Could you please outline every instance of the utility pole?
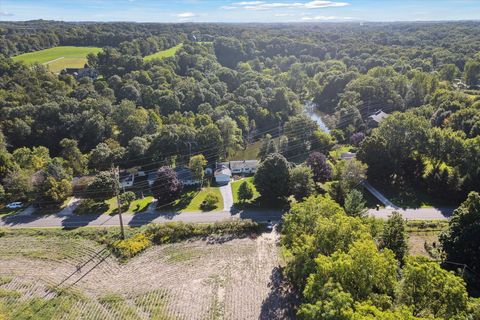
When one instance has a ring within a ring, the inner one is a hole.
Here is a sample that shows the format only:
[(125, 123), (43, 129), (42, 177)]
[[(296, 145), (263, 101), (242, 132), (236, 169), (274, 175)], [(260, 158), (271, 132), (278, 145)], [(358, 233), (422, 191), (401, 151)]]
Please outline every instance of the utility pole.
[(123, 221), (121, 206), (121, 204), (119, 196), (119, 185), (120, 181), (119, 176), (119, 169), (118, 167), (114, 168), (112, 166), (112, 170), (114, 174), (116, 181), (115, 190), (117, 201), (117, 205), (119, 218), (121, 231), (121, 235), (120, 236), (123, 241), (125, 238), (124, 228)]

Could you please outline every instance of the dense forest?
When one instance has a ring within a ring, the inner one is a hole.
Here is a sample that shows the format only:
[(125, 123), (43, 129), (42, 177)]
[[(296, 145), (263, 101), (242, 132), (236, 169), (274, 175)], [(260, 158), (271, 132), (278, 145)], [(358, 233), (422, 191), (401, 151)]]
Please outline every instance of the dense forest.
[[(291, 213), (286, 217), (283, 244), (291, 259), (288, 268), (289, 276), (300, 294), (299, 317), (306, 319), (469, 319), (478, 307), (467, 295), (464, 280), (423, 259), (406, 257), (388, 242), (388, 226), (380, 235), (374, 222), (356, 215), (354, 190), (364, 178), (398, 187), (415, 186), (429, 194), (460, 206), (451, 232), (444, 235), (443, 241), (457, 261), (479, 265), (477, 260), (464, 257), (478, 255), (478, 248), (469, 247), (460, 254), (454, 254), (458, 239), (454, 235), (463, 216), (478, 210), (478, 193), (480, 189), (480, 22), (436, 23), (398, 23), (261, 25), (101, 23), (67, 23), (48, 21), (0, 22), (0, 196), (3, 203), (20, 199), (43, 204), (59, 204), (72, 193), (72, 178), (93, 175), (100, 177), (114, 166), (155, 170), (160, 167), (186, 165), (196, 155), (203, 155), (209, 164), (226, 159), (255, 142), (261, 143), (259, 158), (263, 161), (255, 182), (263, 198), (284, 199), (295, 189)], [(98, 70), (99, 78), (76, 78), (66, 73), (54, 74), (41, 64), (29, 66), (13, 61), (12, 56), (60, 45), (103, 47), (101, 53), (88, 55), (88, 67)], [(337, 163), (327, 155), (337, 145), (346, 145), (357, 154), (357, 160)], [(330, 133), (322, 132), (314, 121), (305, 115), (305, 104), (314, 104), (330, 128)], [(174, 57), (145, 61), (142, 57), (183, 43)], [(280, 168), (286, 173), (274, 189), (269, 184), (271, 172)], [(370, 116), (380, 110), (389, 115), (375, 127), (369, 121)], [(415, 281), (438, 282), (439, 287), (422, 286), (423, 293), (416, 292)], [(302, 201), (314, 188), (325, 194)], [(311, 174), (302, 166), (291, 169), (305, 160)], [(393, 229), (403, 222), (390, 220)]]
[[(150, 24), (117, 23), (105, 24), (79, 24), (43, 21), (22, 23), (0, 23), (3, 56), (1, 62), (0, 112), (4, 151), (1, 178), (7, 194), (17, 193), (14, 181), (26, 171), (35, 172), (51, 161), (64, 162), (69, 174), (77, 175), (108, 168), (114, 163), (127, 167), (163, 162), (169, 164), (186, 162), (190, 154), (203, 153), (210, 162), (220, 159), (267, 135), (280, 138), (274, 148), (289, 157), (313, 150), (323, 138), (303, 115), (303, 102), (313, 100), (332, 129), (332, 134), (338, 143), (351, 143), (358, 148), (359, 158), (369, 165), (369, 177), (381, 180), (389, 176), (394, 182), (417, 181), (433, 192), (441, 192), (462, 200), (470, 190), (478, 190), (480, 178), (479, 152), (480, 112), (477, 89), (480, 82), (479, 23), (270, 25)], [(41, 64), (32, 68), (11, 61), (8, 56), (57, 45), (95, 45), (104, 47), (103, 52), (89, 58), (89, 64), (100, 72), (101, 77), (95, 80), (49, 73)], [(145, 62), (141, 56), (184, 42), (174, 58)], [(373, 132), (367, 123), (368, 117), (378, 109), (388, 113), (398, 112)], [(39, 165), (33, 165), (32, 157), (42, 158)]]

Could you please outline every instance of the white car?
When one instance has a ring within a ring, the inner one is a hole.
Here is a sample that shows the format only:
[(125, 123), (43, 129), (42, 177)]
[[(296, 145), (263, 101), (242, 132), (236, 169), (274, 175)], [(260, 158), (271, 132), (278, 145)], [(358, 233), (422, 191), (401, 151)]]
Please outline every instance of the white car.
[(10, 209), (16, 209), (21, 208), (23, 207), (23, 203), (21, 202), (13, 202), (6, 205), (6, 207)]

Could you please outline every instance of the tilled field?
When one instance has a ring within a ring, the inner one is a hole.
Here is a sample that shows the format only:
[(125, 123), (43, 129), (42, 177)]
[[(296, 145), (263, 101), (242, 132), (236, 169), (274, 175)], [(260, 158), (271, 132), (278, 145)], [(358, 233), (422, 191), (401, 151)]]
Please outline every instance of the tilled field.
[(234, 239), (219, 243), (199, 240), (153, 247), (124, 264), (119, 263), (108, 251), (94, 242), (82, 239), (71, 239), (60, 237), (0, 237), (0, 309), (12, 319), (290, 319), (288, 292), (284, 288), (279, 270), (279, 260), (276, 233), (266, 233), (256, 238)]

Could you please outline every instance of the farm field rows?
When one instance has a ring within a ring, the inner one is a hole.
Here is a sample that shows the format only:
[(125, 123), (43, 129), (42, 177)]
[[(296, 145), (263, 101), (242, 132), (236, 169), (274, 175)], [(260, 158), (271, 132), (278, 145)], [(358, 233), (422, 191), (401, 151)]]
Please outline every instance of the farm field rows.
[(66, 68), (82, 68), (87, 61), (86, 57), (90, 53), (98, 53), (103, 49), (96, 47), (85, 47), (63, 46), (56, 47), (47, 49), (28, 53), (13, 57), (13, 61), (21, 61), (27, 64), (39, 63), (47, 66), (50, 71), (57, 73)]
[(153, 247), (123, 265), (100, 245), (89, 240), (54, 236), (50, 237), (29, 235), (0, 237), (0, 314), (5, 313), (14, 319), (290, 319), (286, 294), (281, 290), (280, 263), (276, 233), (266, 233), (258, 237), (218, 241), (198, 240)]

